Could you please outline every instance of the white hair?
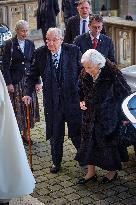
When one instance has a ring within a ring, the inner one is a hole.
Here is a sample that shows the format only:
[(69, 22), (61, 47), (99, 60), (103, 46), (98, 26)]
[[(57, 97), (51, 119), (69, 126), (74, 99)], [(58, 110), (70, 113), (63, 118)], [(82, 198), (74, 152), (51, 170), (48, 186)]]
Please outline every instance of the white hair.
[(29, 26), (29, 25), (27, 21), (23, 20), (20, 20), (16, 23), (15, 30), (21, 28), (25, 28), (23, 27), (28, 28)]
[(62, 31), (62, 30), (56, 27), (54, 28), (50, 28), (48, 29), (47, 34), (51, 33), (55, 33), (56, 35), (57, 36), (61, 38), (63, 38)]
[(90, 49), (88, 50), (82, 55), (81, 62), (82, 64), (87, 61), (91, 62), (97, 65), (99, 65), (100, 68), (104, 67), (106, 62), (106, 59), (105, 58), (101, 53), (94, 49)]

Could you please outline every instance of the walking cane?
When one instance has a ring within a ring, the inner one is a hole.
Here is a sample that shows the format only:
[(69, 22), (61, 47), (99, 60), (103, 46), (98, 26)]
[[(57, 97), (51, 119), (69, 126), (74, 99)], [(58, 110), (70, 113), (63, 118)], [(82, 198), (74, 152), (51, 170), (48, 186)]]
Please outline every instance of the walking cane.
[(31, 171), (33, 171), (32, 164), (32, 145), (30, 135), (30, 105), (27, 105), (27, 135), (29, 147), (29, 159)]

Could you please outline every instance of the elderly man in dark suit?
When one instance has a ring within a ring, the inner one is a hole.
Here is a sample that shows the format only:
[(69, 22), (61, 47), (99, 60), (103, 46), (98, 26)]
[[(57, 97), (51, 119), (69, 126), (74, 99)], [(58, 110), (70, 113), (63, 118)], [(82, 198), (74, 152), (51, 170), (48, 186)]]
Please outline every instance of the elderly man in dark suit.
[(59, 7), (58, 0), (38, 0), (37, 18), (37, 29), (42, 29), (43, 38), (46, 34), (47, 30), (51, 27), (56, 27), (56, 17), (60, 11)]
[(97, 50), (102, 54), (104, 55), (104, 57), (109, 59), (110, 61), (115, 62), (114, 51), (114, 46), (112, 41), (111, 38), (101, 33), (103, 26), (103, 20), (102, 16), (101, 16), (97, 14), (93, 15), (90, 15), (89, 20), (89, 28), (90, 30), (86, 33), (77, 37), (73, 43), (79, 47), (82, 54), (86, 52), (88, 49), (92, 49), (93, 48)]
[(53, 165), (50, 170), (51, 173), (57, 173), (60, 169), (63, 153), (63, 146), (65, 130), (65, 122), (67, 122), (68, 130), (68, 134), (72, 141), (72, 142), (76, 149), (78, 149), (80, 145), (80, 139), (81, 117), (81, 112), (79, 104), (78, 87), (78, 77), (82, 68), (80, 62), (81, 54), (78, 47), (74, 45), (64, 44), (63, 43), (61, 30), (57, 28), (50, 28), (47, 32), (46, 36), (46, 40), (47, 48), (46, 46), (39, 48), (36, 52), (35, 63), (30, 75), (28, 79), (29, 88), (26, 94), (23, 99), (26, 105), (30, 102), (30, 97), (33, 90), (35, 82), (37, 81), (37, 77), (41, 76), (43, 83), (43, 91), (45, 112), (46, 128), (46, 135), (47, 139), (50, 139), (51, 146), (51, 150)]
[(89, 20), (89, 14), (92, 13), (92, 8), (89, 0), (80, 0), (78, 3), (77, 9), (79, 14), (79, 15), (74, 16), (70, 18), (67, 25), (65, 34), (64, 38), (64, 42), (67, 43), (73, 43), (73, 41), (75, 37), (84, 33), (88, 31), (89, 30), (88, 26)]

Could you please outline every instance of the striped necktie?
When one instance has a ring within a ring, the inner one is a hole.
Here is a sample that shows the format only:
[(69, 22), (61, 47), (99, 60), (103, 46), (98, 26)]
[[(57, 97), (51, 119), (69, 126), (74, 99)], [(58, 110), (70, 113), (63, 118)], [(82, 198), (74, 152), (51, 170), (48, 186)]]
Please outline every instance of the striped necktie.
[(53, 65), (57, 70), (58, 68), (59, 63), (58, 58), (58, 54), (56, 53), (51, 56), (53, 56), (52, 60), (53, 58)]

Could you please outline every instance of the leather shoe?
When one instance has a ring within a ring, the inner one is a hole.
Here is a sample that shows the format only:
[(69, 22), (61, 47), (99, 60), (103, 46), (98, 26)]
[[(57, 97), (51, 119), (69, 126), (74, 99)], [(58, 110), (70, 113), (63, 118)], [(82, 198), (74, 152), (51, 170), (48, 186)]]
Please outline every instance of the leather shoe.
[(56, 174), (56, 173), (60, 171), (60, 165), (56, 166), (57, 165), (52, 165), (52, 167), (50, 169), (50, 173)]
[(118, 173), (116, 172), (112, 179), (107, 178), (106, 175), (104, 178), (103, 176), (102, 183), (103, 184), (110, 183), (116, 180), (118, 175)]
[(87, 179), (83, 178), (79, 179), (80, 180), (76, 183), (80, 185), (85, 185), (87, 183), (91, 181), (96, 182), (97, 180), (97, 175), (95, 173), (95, 175)]

